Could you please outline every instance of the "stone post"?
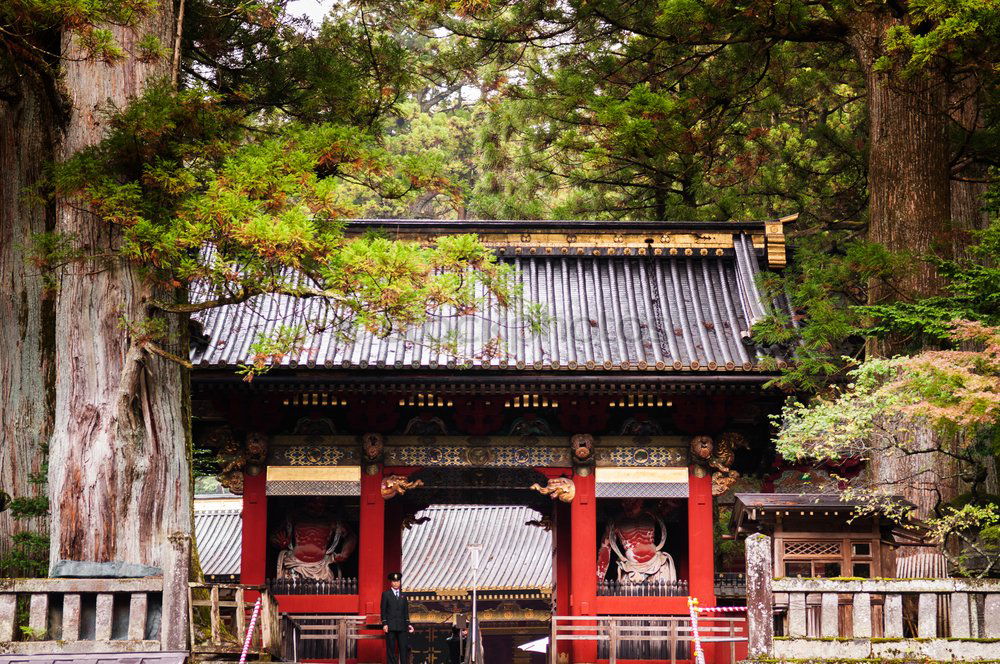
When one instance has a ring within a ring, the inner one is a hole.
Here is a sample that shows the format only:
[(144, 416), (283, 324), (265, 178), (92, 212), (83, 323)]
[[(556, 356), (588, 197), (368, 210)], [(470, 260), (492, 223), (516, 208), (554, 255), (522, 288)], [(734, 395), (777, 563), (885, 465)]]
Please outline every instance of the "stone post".
[(748, 638), (748, 658), (767, 657), (772, 656), (774, 631), (772, 579), (774, 574), (772, 558), (772, 541), (770, 537), (760, 534), (753, 534), (746, 539), (746, 562), (747, 574), (746, 579)]
[(189, 620), (189, 590), (191, 547), (191, 535), (184, 533), (173, 533), (166, 538), (163, 554), (163, 575), (161, 651), (186, 651), (188, 647), (188, 639), (190, 631)]

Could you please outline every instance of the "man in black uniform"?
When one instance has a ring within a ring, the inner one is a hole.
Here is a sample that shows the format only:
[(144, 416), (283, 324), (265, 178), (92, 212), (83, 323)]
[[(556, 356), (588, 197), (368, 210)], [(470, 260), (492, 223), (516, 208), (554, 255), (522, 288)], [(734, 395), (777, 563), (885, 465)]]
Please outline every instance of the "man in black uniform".
[(383, 592), (380, 605), (381, 619), (383, 630), (386, 635), (386, 651), (388, 664), (408, 664), (408, 635), (415, 630), (409, 621), (409, 612), (408, 601), (401, 593), (401, 573), (393, 572), (387, 576), (391, 587)]

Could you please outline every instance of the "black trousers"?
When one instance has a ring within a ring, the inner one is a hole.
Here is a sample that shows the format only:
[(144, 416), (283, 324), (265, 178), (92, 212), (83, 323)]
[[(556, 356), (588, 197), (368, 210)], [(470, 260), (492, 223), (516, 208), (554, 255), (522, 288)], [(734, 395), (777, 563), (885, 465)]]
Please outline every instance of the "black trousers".
[(408, 630), (390, 630), (385, 635), (387, 664), (409, 664), (408, 649)]

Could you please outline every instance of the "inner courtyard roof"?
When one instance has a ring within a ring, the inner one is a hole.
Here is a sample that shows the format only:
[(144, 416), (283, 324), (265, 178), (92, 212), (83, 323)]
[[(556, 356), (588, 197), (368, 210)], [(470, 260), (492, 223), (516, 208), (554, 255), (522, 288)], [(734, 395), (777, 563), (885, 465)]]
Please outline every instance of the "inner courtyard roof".
[(482, 589), (506, 590), (525, 589), (549, 589), (552, 585), (552, 534), (542, 527), (525, 524), (540, 519), (542, 515), (528, 507), (496, 505), (440, 505), (427, 508), (416, 514), (417, 518), (426, 517), (430, 520), (402, 532), (402, 562), (403, 584), (408, 591), (434, 591), (471, 588), (473, 582), (468, 544), (483, 545), (477, 586)]
[[(514, 269), (526, 301), (539, 304), (551, 321), (542, 332), (532, 332), (521, 309), (502, 309), (491, 299), (476, 315), (440, 316), (405, 333), (381, 338), (361, 330), (328, 329), (308, 334), (301, 351), (283, 357), (276, 368), (301, 368), (444, 371), (462, 367), (476, 370), (610, 372), (759, 372), (766, 353), (750, 341), (750, 328), (774, 306), (784, 307), (784, 302), (766, 302), (756, 283), (760, 270), (784, 267), (783, 220), (745, 223), (589, 222), (523, 222), (501, 221), (450, 222), (364, 220), (351, 223), (348, 233), (378, 226), (400, 238), (430, 243), (435, 235), (473, 231)], [(281, 327), (322, 317), (322, 303), (280, 295), (262, 295), (238, 305), (230, 305), (196, 314), (208, 343), (192, 350), (192, 364), (203, 369), (252, 363), (251, 343)], [(501, 341), (499, 352), (482, 352), (497, 336)], [(443, 348), (444, 339), (457, 341), (457, 352)], [(770, 352), (773, 359), (783, 363), (787, 358)]]

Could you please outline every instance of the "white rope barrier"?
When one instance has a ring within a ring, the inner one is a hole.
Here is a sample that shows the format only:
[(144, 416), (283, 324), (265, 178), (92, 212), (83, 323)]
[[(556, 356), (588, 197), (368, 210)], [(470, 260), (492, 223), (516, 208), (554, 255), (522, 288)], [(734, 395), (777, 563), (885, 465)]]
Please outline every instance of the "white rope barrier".
[(705, 660), (698, 627), (698, 613), (722, 613), (745, 612), (748, 607), (742, 606), (728, 606), (700, 607), (697, 598), (688, 596), (688, 605), (692, 629), (692, 641), (695, 653), (695, 664), (705, 664)]
[[(253, 635), (258, 617), (261, 607), (261, 597), (257, 598), (252, 614), (251, 620), (248, 626), (240, 659), (238, 664), (245, 664), (251, 644)], [(238, 606), (238, 610), (242, 610), (242, 608)]]
[(698, 627), (697, 613), (698, 611), (698, 602), (697, 598), (688, 596), (688, 605), (692, 628), (692, 640), (695, 652), (695, 664), (705, 664), (704, 654), (703, 654)]
[(699, 612), (745, 612), (748, 608), (744, 606), (718, 606), (716, 607), (698, 607), (695, 609)]

